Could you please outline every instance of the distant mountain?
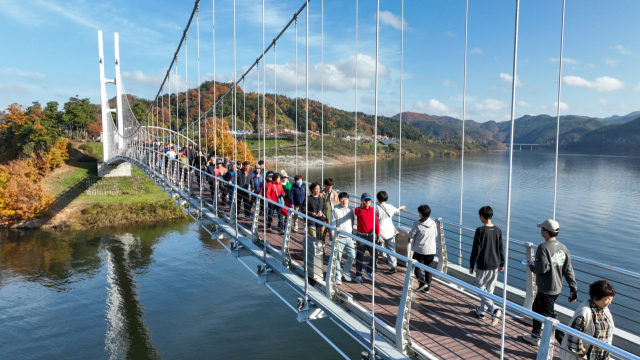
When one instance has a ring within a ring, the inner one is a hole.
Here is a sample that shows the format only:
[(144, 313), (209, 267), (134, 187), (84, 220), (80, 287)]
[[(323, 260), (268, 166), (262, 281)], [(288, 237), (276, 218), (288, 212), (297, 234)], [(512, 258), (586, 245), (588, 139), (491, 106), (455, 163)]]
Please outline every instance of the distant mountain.
[(608, 125), (613, 124), (621, 124), (634, 120), (639, 117), (640, 117), (640, 111), (635, 111), (624, 116), (614, 115), (606, 118), (602, 118), (601, 121), (606, 124)]
[[(541, 115), (535, 116), (527, 115), (515, 120), (514, 142), (547, 145), (552, 145), (556, 143), (557, 118), (547, 115)], [(446, 116), (437, 116), (408, 112), (403, 112), (403, 120), (417, 128), (428, 138), (441, 139), (451, 139), (462, 136), (462, 120)], [(501, 144), (509, 140), (510, 130), (510, 121), (499, 122), (491, 121), (480, 123), (468, 119), (465, 123), (465, 136), (470, 139), (484, 146), (496, 148)], [(582, 116), (566, 115), (560, 117), (560, 144), (566, 143), (578, 140), (582, 135), (605, 125), (599, 119)], [(399, 114), (392, 117), (399, 120)]]
[(606, 154), (616, 155), (620, 154), (627, 155), (640, 155), (640, 113), (637, 118), (622, 124), (613, 124), (602, 127), (584, 134), (580, 140), (568, 144), (566, 148), (571, 151), (583, 153)]

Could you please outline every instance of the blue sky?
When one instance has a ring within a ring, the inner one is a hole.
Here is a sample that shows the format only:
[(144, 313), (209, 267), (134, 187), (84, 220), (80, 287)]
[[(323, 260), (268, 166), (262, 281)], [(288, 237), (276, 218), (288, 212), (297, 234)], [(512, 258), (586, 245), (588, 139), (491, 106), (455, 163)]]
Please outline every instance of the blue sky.
[[(63, 103), (76, 94), (99, 104), (98, 29), (104, 32), (107, 77), (114, 77), (113, 54), (113, 32), (120, 33), (121, 68), (127, 92), (144, 97), (154, 96), (170, 62), (193, 5), (193, 1), (121, 1), (0, 0), (0, 46), (3, 50), (0, 65), (0, 108), (15, 102), (28, 105), (33, 101), (47, 102), (53, 100)], [(640, 80), (640, 21), (640, 2), (632, 0), (616, 1), (568, 0), (566, 17), (561, 113), (602, 117), (639, 110)], [(407, 1), (405, 7), (403, 110), (461, 117), (464, 44), (464, 1)], [(469, 14), (467, 101), (467, 119), (504, 121), (509, 118), (511, 97), (510, 84), (512, 71), (515, 1), (470, 0)], [(516, 117), (526, 114), (556, 114), (561, 11), (562, 0), (521, 0)], [(324, 101), (331, 106), (352, 111), (355, 105), (355, 1), (325, 0), (324, 5)], [(381, 13), (379, 60), (379, 114), (391, 116), (400, 112), (400, 1), (383, 0), (380, 5)], [(375, 51), (375, 0), (360, 0), (358, 36), (358, 110), (373, 114)], [(237, 72), (244, 72), (262, 51), (262, 0), (236, 0)], [(216, 42), (216, 79), (223, 82), (233, 79), (233, 32), (232, 1), (217, 0), (215, 6)], [(322, 48), (320, 0), (310, 2), (309, 31), (310, 98), (321, 100)], [(277, 93), (295, 96), (295, 35), (293, 25), (277, 44)], [(200, 12), (200, 81), (213, 79), (212, 0), (204, 0)], [(266, 39), (273, 39), (304, 1), (298, 0), (266, 0)], [(184, 92), (186, 70), (189, 88), (198, 83), (196, 28), (195, 19), (188, 37), (188, 66), (185, 71), (185, 51), (179, 54), (179, 87)], [(305, 96), (305, 33), (307, 20), (304, 12), (298, 23), (298, 96)], [(271, 93), (274, 88), (274, 55), (267, 53), (266, 90)], [(257, 91), (257, 75), (255, 71), (247, 77), (247, 91)], [(115, 87), (108, 85), (109, 96), (115, 95)]]

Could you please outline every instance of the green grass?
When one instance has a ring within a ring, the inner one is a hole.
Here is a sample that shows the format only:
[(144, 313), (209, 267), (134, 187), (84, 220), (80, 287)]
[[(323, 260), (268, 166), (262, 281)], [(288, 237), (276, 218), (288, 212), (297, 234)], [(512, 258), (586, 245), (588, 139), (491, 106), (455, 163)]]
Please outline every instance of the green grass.
[(99, 160), (103, 160), (103, 144), (100, 142), (85, 142), (87, 143), (82, 143), (78, 148), (84, 151), (89, 155)]
[[(248, 144), (249, 149), (254, 149), (263, 148), (264, 144), (263, 141), (257, 140), (246, 140), (247, 146)], [(282, 139), (278, 139), (277, 144), (279, 145), (277, 146), (282, 146), (295, 145), (295, 141), (286, 140)], [(276, 142), (275, 139), (271, 140), (268, 139), (264, 142), (266, 142), (266, 146), (267, 148), (276, 146)], [(302, 140), (300, 138), (298, 142), (299, 144), (305, 142)]]
[(76, 219), (74, 226), (81, 228), (91, 228), (123, 224), (127, 224), (186, 218), (184, 210), (175, 204), (172, 200), (165, 198), (161, 200), (153, 201), (139, 197), (136, 197), (135, 201), (124, 203), (103, 202), (91, 204), (83, 209), (78, 219)]

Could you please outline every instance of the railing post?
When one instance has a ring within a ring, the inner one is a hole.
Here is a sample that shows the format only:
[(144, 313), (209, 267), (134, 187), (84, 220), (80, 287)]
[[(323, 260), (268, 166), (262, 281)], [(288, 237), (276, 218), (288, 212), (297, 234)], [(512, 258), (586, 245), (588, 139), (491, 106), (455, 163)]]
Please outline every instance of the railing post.
[(338, 294), (338, 290), (336, 282), (336, 276), (337, 270), (340, 266), (340, 262), (337, 259), (338, 251), (336, 251), (337, 246), (338, 232), (335, 230), (332, 242), (331, 250), (329, 258), (326, 276), (325, 282), (326, 284), (326, 294), (332, 301), (336, 302), (340, 302)]
[(255, 210), (251, 228), (252, 240), (255, 243), (259, 241), (260, 237), (259, 238), (258, 228), (260, 212), (260, 205), (259, 201), (260, 199), (257, 194), (256, 197), (256, 210)]
[(548, 317), (545, 319), (543, 331), (541, 335), (539, 348), (536, 360), (544, 360), (553, 359), (553, 354), (555, 334), (555, 324), (559, 322), (558, 320), (553, 318)]
[(230, 195), (232, 195), (233, 199), (229, 204), (229, 217), (231, 221), (231, 223), (236, 223), (237, 221), (237, 209), (235, 205), (237, 201), (237, 195), (236, 186), (238, 185), (234, 185), (232, 190), (234, 191), (232, 192), (231, 193), (231, 189), (228, 189)]
[(447, 274), (448, 264), (446, 245), (446, 242), (443, 223), (441, 217), (436, 219), (438, 233), (439, 245), (440, 245), (437, 250), (438, 259), (437, 270)]
[[(532, 309), (532, 305), (537, 291), (536, 281), (536, 277), (534, 273), (526, 265), (526, 291), (523, 306), (524, 307), (530, 310)], [(525, 248), (526, 260), (534, 260), (535, 258), (534, 247), (533, 249), (534, 244), (529, 242), (524, 244)]]
[(293, 212), (290, 210), (287, 216), (285, 226), (285, 233), (283, 238), (282, 253), (283, 257), (282, 258), (282, 262), (284, 266), (288, 268), (292, 264), (292, 260), (290, 254), (290, 247), (291, 227)]
[(408, 356), (412, 356), (415, 354), (412, 348), (412, 343), (409, 326), (412, 300), (413, 284), (414, 277), (413, 276), (413, 268), (415, 264), (415, 260), (410, 260), (407, 264), (405, 278), (402, 295), (400, 301), (395, 325), (396, 337), (396, 348)]

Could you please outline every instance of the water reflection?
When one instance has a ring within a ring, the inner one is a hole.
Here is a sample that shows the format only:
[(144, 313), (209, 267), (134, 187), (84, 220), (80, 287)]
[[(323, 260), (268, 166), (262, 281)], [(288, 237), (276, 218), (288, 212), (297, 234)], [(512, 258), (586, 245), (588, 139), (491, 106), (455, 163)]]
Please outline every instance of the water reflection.
[(157, 350), (152, 342), (148, 327), (144, 321), (144, 308), (139, 300), (137, 291), (138, 287), (133, 270), (139, 265), (146, 266), (150, 263), (153, 241), (143, 241), (129, 233), (115, 236), (102, 235), (102, 243), (104, 247), (107, 271), (107, 282), (108, 286), (107, 307), (106, 313), (108, 324), (105, 343), (111, 359), (120, 359), (124, 358), (137, 359), (150, 359), (159, 358)]

